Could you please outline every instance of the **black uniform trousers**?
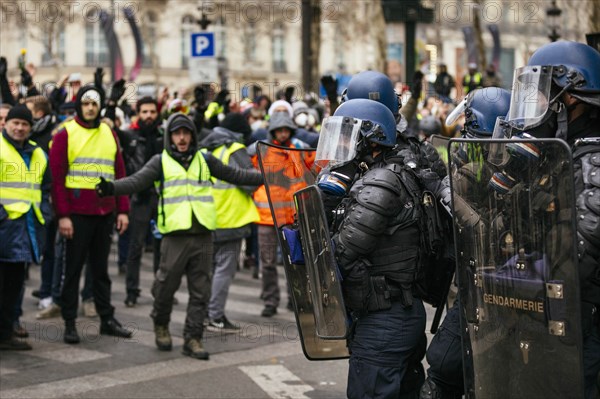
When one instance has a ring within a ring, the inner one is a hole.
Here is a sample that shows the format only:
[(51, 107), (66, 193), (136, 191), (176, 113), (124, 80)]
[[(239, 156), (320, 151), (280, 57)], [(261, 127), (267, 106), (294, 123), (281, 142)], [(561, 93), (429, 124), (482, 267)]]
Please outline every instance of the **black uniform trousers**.
[(114, 214), (100, 216), (96, 215), (71, 215), (74, 231), (73, 238), (66, 241), (66, 259), (63, 288), (61, 296), (62, 314), (63, 319), (67, 321), (76, 319), (78, 306), (78, 294), (81, 274), (85, 262), (89, 254), (89, 265), (93, 280), (93, 294), (97, 312), (103, 320), (110, 319), (114, 313), (114, 309), (111, 305), (111, 281), (108, 274), (108, 261), (115, 219)]

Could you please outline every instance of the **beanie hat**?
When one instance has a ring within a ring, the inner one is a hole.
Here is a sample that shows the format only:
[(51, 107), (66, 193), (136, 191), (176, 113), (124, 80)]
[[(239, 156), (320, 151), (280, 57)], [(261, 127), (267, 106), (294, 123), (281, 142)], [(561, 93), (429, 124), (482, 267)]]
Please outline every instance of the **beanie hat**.
[(273, 116), (273, 114), (277, 108), (281, 107), (285, 107), (291, 119), (293, 116), (293, 109), (291, 105), (291, 104), (284, 100), (278, 100), (274, 102), (273, 102), (270, 107), (268, 111), (268, 116)]
[(24, 105), (18, 105), (11, 108), (8, 113), (5, 121), (12, 119), (19, 119), (24, 120), (30, 124), (28, 125), (33, 125), (33, 117), (31, 111)]
[(90, 101), (95, 102), (100, 108), (101, 106), (101, 102), (102, 102), (100, 93), (98, 91), (94, 89), (89, 89), (91, 90), (88, 90), (83, 94), (81, 98), (81, 102)]

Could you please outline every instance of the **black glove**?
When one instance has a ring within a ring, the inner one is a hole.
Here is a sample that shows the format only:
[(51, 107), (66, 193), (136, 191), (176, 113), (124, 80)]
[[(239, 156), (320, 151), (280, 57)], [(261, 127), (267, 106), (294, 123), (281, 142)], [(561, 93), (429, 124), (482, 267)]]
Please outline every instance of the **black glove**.
[(226, 90), (221, 90), (217, 95), (215, 99), (215, 102), (222, 106), (223, 106), (229, 103), (229, 98), (228, 100), (229, 95), (229, 91), (225, 89)]
[(99, 67), (98, 67), (95, 72), (94, 75), (94, 86), (97, 88), (102, 88), (103, 86), (103, 79), (104, 73), (103, 68)]
[(21, 72), (21, 82), (25, 87), (29, 87), (33, 84), (32, 77), (29, 72), (25, 69), (22, 69)]
[(7, 61), (5, 57), (0, 57), (0, 77), (4, 76), (5, 78), (7, 71)]
[(121, 97), (123, 96), (126, 90), (125, 85), (125, 81), (124, 79), (120, 79), (113, 84), (111, 91), (110, 98), (109, 100), (115, 104), (116, 105)]
[(101, 182), (96, 185), (95, 189), (99, 197), (103, 197), (110, 196), (114, 195), (114, 183), (105, 180), (104, 177), (100, 177), (100, 181)]
[(422, 79), (424, 78), (424, 74), (417, 70), (413, 76), (413, 79), (412, 84), (410, 89), (411, 93), (411, 97), (417, 99), (420, 97), (422, 89)]
[(328, 98), (331, 100), (333, 98), (337, 98), (337, 82), (335, 78), (333, 76), (329, 75), (323, 75), (320, 80), (321, 84), (325, 90)]
[(194, 98), (196, 102), (196, 107), (200, 108), (205, 107), (206, 103), (206, 93), (205, 89), (201, 86), (196, 86), (194, 90)]
[(292, 87), (287, 87), (285, 91), (285, 100), (289, 103), (291, 104), (292, 102), (292, 98), (294, 94), (295, 89), (292, 85)]

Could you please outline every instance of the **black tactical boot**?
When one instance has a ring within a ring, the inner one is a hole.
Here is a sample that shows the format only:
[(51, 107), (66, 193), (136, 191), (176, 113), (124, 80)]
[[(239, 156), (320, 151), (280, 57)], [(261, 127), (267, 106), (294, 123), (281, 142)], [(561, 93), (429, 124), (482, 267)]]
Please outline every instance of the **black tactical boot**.
[(77, 332), (75, 321), (76, 320), (66, 320), (65, 323), (65, 330), (63, 339), (65, 343), (70, 344), (76, 344), (80, 342), (80, 338)]

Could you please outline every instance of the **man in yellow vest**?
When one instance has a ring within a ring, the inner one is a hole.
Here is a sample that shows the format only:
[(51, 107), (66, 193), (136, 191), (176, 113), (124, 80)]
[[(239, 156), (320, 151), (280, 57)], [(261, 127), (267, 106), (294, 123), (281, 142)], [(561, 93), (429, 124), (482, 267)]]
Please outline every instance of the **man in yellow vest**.
[(155, 185), (159, 192), (159, 199), (157, 228), (163, 236), (160, 251), (160, 262), (153, 286), (154, 305), (151, 315), (153, 319), (158, 350), (168, 351), (172, 349), (172, 341), (168, 327), (175, 293), (180, 286), (183, 275), (187, 276), (189, 299), (185, 324), (183, 354), (198, 359), (207, 360), (209, 355), (202, 345), (203, 324), (210, 295), (213, 254), (212, 232), (217, 228), (217, 212), (213, 198), (213, 186), (212, 177), (235, 184), (262, 185), (262, 177), (259, 172), (236, 169), (225, 165), (212, 155), (199, 151), (195, 125), (192, 120), (182, 113), (177, 113), (170, 116), (166, 123), (164, 148), (163, 152), (152, 157), (140, 171), (124, 179), (113, 182), (103, 180), (95, 187), (100, 196), (125, 195), (136, 193)]
[(49, 197), (51, 185), (47, 157), (43, 150), (33, 142), (28, 140), (33, 122), (32, 114), (24, 105), (11, 108), (6, 117), (6, 123), (0, 138), (0, 319), (0, 350), (29, 350), (33, 348), (26, 342), (18, 340), (13, 335), (14, 308), (24, 283), (26, 263), (39, 262), (44, 243), (44, 224), (50, 221), (50, 213)]
[(115, 222), (120, 235), (127, 229), (128, 221), (129, 202), (126, 196), (114, 198), (99, 198), (94, 190), (101, 177), (111, 180), (126, 176), (124, 164), (117, 136), (107, 124), (100, 122), (100, 111), (103, 101), (102, 95), (94, 86), (87, 86), (80, 89), (77, 94), (75, 119), (65, 123), (64, 128), (54, 136), (50, 154), (50, 163), (53, 181), (52, 188), (52, 198), (58, 220), (58, 231), (66, 240), (66, 257), (63, 287), (61, 295), (61, 312), (65, 323), (64, 342), (71, 344), (80, 342), (75, 323), (77, 315), (79, 283), (82, 269), (87, 257), (91, 269), (94, 300), (97, 312), (101, 319), (100, 334), (129, 338), (132, 333), (123, 327), (114, 317), (114, 308), (111, 304), (111, 282), (108, 272), (108, 260)]
[[(213, 178), (213, 193), (217, 214), (217, 227), (213, 234), (214, 252), (214, 270), (210, 302), (208, 308), (208, 327), (216, 331), (234, 331), (240, 328), (229, 321), (224, 312), (230, 286), (237, 270), (243, 239), (251, 235), (251, 224), (260, 220), (258, 212), (251, 196), (258, 186), (237, 186)], [(241, 113), (229, 113), (221, 123), (221, 127), (216, 127), (199, 145), (209, 151), (224, 164), (244, 169), (253, 169), (253, 165), (244, 145), (244, 136), (249, 137), (252, 132), (248, 123)]]
[(466, 95), (470, 92), (478, 88), (482, 87), (482, 75), (477, 69), (477, 64), (472, 62), (468, 64), (468, 72), (463, 78), (462, 82), (464, 95)]

